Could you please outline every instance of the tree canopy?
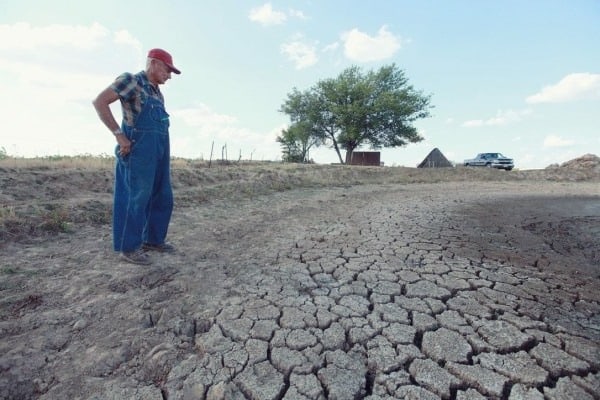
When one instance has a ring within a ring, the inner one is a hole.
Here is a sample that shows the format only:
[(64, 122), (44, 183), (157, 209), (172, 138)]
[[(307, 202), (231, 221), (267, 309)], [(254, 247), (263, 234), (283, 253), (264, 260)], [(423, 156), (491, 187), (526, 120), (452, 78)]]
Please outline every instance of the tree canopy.
[(315, 102), (311, 101), (311, 97), (309, 92), (299, 92), (296, 88), (288, 96), (286, 103), (286, 113), (290, 116), (291, 124), (288, 129), (284, 129), (281, 136), (277, 136), (277, 141), (282, 144), (284, 156), (283, 157), (284, 161), (295, 162), (308, 162), (308, 151), (314, 146), (319, 146), (325, 143), (327, 138), (325, 134), (312, 122), (320, 111), (317, 107)]
[(338, 155), (340, 163), (344, 163), (339, 149), (346, 150), (346, 161), (351, 160), (353, 151), (364, 144), (374, 149), (385, 147), (398, 147), (423, 140), (412, 123), (421, 118), (429, 117), (430, 96), (424, 95), (410, 86), (404, 72), (393, 64), (364, 74), (356, 65), (344, 70), (338, 77), (322, 80), (309, 89), (302, 92), (294, 88), (285, 101), (280, 110), (291, 118), (291, 126), (276, 139), (284, 146), (284, 152), (296, 151), (295, 155), (305, 161), (310, 148), (330, 143)]

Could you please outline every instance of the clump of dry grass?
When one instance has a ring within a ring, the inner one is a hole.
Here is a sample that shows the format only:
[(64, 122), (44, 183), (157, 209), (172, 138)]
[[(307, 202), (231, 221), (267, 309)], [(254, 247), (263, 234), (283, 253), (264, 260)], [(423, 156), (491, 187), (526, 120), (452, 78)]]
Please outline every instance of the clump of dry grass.
[(114, 164), (114, 157), (107, 155), (94, 156), (90, 155), (64, 156), (55, 155), (55, 156), (38, 157), (30, 158), (7, 156), (0, 158), (0, 169), (33, 169), (69, 168), (84, 169), (94, 169), (110, 167)]

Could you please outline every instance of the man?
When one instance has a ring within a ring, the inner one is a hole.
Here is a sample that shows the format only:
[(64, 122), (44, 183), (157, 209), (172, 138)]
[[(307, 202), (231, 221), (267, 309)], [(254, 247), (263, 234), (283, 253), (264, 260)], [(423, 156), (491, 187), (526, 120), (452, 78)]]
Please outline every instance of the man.
[[(173, 197), (170, 179), (169, 118), (164, 106), (164, 98), (158, 87), (172, 77), (171, 73), (181, 73), (173, 64), (172, 56), (164, 50), (155, 48), (149, 51), (145, 70), (136, 74), (126, 73), (122, 74), (107, 88), (101, 92), (93, 102), (100, 119), (115, 136), (117, 143), (115, 154), (116, 158), (113, 213), (113, 242), (114, 250), (121, 253), (122, 259), (128, 262), (144, 265), (152, 264), (146, 251), (173, 252), (174, 248), (165, 241), (173, 207)], [(121, 126), (116, 122), (109, 105), (118, 100), (121, 102), (123, 118)]]

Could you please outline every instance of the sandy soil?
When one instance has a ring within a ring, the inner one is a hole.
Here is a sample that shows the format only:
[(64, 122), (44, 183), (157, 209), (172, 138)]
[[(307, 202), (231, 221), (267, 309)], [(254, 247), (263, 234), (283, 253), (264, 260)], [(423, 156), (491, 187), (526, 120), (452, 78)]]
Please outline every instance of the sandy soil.
[[(8, 169), (2, 171), (4, 183), (11, 179), (21, 180), (20, 189), (2, 193), (4, 201), (22, 205), (39, 194), (46, 206), (54, 201), (77, 203), (68, 232), (44, 234), (38, 224), (34, 235), (13, 234), (0, 246), (0, 399), (201, 398), (346, 398), (331, 395), (335, 389), (324, 374), (314, 372), (324, 389), (316, 394), (293, 397), (289, 375), (277, 367), (275, 373), (285, 375), (283, 387), (274, 394), (255, 390), (239, 378), (245, 374), (243, 368), (222, 381), (234, 386), (219, 396), (217, 379), (203, 385), (201, 393), (191, 391), (189, 359), (202, 360), (202, 335), (209, 333), (227, 308), (269, 295), (256, 292), (262, 282), (277, 280), (281, 286), (297, 284), (295, 276), (284, 273), (292, 256), (310, 242), (314, 248), (335, 238), (337, 249), (344, 247), (344, 236), (355, 254), (384, 254), (397, 230), (411, 252), (398, 261), (413, 269), (442, 260), (450, 265), (507, 267), (525, 276), (561, 276), (561, 285), (581, 287), (576, 299), (564, 291), (565, 301), (590, 303), (589, 323), (571, 329), (571, 333), (596, 346), (600, 343), (600, 294), (600, 187), (597, 181), (542, 180), (454, 181), (431, 183), (394, 183), (287, 190), (235, 198), (207, 198), (206, 187), (185, 185), (184, 173), (175, 181), (177, 203), (168, 239), (179, 248), (175, 255), (153, 254), (154, 264), (147, 268), (124, 263), (111, 251), (110, 228), (106, 208), (110, 203), (111, 170), (99, 172), (84, 192), (69, 188), (63, 177), (48, 178), (48, 171), (33, 171), (26, 177), (14, 177)], [(357, 398), (375, 394), (377, 383), (367, 379)], [(352, 246), (353, 235), (366, 231), (373, 232), (368, 241)], [(589, 362), (581, 376), (598, 376), (598, 365)], [(315, 250), (307, 249), (298, 260), (309, 264)], [(557, 390), (557, 377), (546, 382), (549, 390)], [(497, 398), (508, 398), (510, 391), (506, 387)], [(449, 392), (450, 399), (458, 396), (456, 387)], [(31, 187), (25, 189), (21, 183), (30, 179)], [(392, 229), (381, 219), (395, 221)], [(549, 313), (543, 321), (550, 331)], [(522, 348), (531, 351), (531, 341)], [(466, 384), (457, 388), (464, 391), (470, 386)], [(421, 385), (436, 394), (437, 389)]]

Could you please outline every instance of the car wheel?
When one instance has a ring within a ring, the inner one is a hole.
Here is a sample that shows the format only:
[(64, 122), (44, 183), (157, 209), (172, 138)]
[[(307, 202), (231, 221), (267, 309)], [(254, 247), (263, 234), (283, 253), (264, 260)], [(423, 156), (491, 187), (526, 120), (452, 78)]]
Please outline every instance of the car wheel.
[(487, 163), (486, 166), (488, 168), (492, 168), (492, 167), (491, 163)]

